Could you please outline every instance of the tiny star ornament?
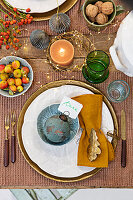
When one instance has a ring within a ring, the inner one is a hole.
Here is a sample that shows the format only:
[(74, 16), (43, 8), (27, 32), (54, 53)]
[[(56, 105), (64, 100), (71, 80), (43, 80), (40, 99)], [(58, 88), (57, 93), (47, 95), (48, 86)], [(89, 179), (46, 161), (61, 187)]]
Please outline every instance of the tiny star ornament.
[(57, 33), (61, 33), (65, 32), (69, 29), (70, 25), (70, 18), (68, 17), (69, 16), (63, 13), (58, 13), (56, 14), (55, 14), (51, 17), (49, 21), (49, 25), (52, 31)]

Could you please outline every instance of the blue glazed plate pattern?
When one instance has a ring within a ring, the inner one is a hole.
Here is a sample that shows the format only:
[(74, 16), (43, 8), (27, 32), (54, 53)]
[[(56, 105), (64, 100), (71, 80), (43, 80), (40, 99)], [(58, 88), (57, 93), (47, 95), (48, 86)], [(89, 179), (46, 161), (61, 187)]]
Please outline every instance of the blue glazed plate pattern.
[(58, 115), (63, 114), (59, 111), (58, 110), (59, 104), (55, 104), (51, 105), (47, 107), (43, 110), (42, 111), (39, 115), (37, 119), (37, 127), (38, 133), (42, 140), (47, 143), (54, 145), (63, 145), (69, 142), (73, 139), (77, 132), (79, 128), (79, 122), (78, 118), (74, 119), (68, 117), (68, 121), (70, 128), (70, 137), (66, 140), (64, 142), (56, 143), (50, 141), (46, 138), (45, 133), (45, 129), (44, 124), (46, 123), (47, 119), (55, 115)]
[[(15, 61), (13, 60), (17, 60), (20, 61), (21, 65), (22, 66), (26, 66), (28, 67), (30, 71), (28, 75), (28, 77), (30, 81), (28, 84), (24, 84), (23, 87), (24, 85), (24, 89), (21, 93), (17, 93), (12, 96), (13, 95), (9, 95), (8, 91), (5, 91), (0, 89), (0, 94), (7, 97), (15, 97), (19, 96), (23, 94), (31, 87), (33, 80), (33, 72), (32, 68), (28, 62), (26, 60), (19, 57), (13, 56), (9, 56), (5, 57), (0, 60), (0, 64), (4, 64), (5, 65), (10, 64), (8, 63)], [(1, 78), (0, 80), (1, 82)]]

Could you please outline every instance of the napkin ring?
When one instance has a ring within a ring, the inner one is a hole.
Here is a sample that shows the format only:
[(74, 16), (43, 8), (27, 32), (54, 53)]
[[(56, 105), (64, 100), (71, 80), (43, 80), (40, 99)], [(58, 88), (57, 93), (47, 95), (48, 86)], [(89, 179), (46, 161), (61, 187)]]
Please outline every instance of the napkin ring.
[[(117, 132), (115, 128), (113, 132), (113, 134), (111, 130), (109, 131), (107, 131), (107, 136), (109, 136), (113, 138), (114, 139), (120, 140), (120, 138), (121, 137), (117, 136), (116, 132)], [(101, 127), (99, 130), (100, 134), (101, 132)]]
[(107, 133), (107, 136), (109, 136), (113, 138), (114, 139), (120, 140), (120, 136), (117, 136), (115, 128), (112, 134), (109, 130)]

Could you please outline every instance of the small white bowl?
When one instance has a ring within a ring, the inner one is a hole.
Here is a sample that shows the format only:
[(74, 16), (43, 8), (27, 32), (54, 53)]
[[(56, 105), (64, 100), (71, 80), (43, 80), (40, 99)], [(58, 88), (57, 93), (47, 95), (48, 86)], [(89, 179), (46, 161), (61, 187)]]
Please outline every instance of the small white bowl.
[(26, 60), (19, 57), (13, 56), (6, 56), (8, 57), (4, 57), (0, 60), (0, 64), (4, 64), (5, 65), (9, 64), (9, 63), (14, 61), (15, 60), (21, 61), (20, 62), (22, 66), (24, 66), (28, 67), (30, 71), (28, 75), (28, 77), (30, 81), (28, 84), (24, 84), (24, 89), (21, 93), (17, 93), (13, 95), (9, 95), (8, 91), (5, 91), (0, 89), (0, 93), (1, 95), (7, 97), (12, 97), (10, 98), (15, 97), (16, 97), (21, 95), (25, 93), (31, 86), (33, 81), (33, 72), (32, 68), (28, 62)]

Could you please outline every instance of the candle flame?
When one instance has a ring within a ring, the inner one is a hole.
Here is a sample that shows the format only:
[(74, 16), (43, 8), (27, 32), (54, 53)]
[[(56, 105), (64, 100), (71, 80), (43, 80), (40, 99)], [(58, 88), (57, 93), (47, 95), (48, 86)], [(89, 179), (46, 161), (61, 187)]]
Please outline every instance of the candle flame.
[(65, 50), (64, 48), (60, 48), (59, 52), (61, 56), (64, 56)]

